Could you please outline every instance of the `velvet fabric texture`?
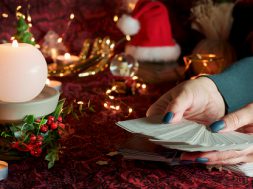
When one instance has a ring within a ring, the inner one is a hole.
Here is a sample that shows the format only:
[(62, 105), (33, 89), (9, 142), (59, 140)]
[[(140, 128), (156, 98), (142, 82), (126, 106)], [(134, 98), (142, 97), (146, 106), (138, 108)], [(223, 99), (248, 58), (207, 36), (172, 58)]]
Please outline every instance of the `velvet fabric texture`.
[[(0, 188), (16, 189), (31, 188), (42, 189), (46, 188), (69, 189), (109, 188), (113, 189), (120, 188), (178, 188), (217, 188), (221, 189), (234, 188), (251, 188), (253, 179), (231, 173), (224, 171), (220, 172), (216, 170), (212, 172), (208, 172), (204, 165), (184, 165), (171, 167), (163, 163), (148, 162), (129, 160), (124, 160), (121, 155), (112, 156), (106, 155), (117, 150), (119, 144), (124, 143), (127, 138), (131, 137), (129, 133), (115, 125), (115, 122), (122, 120), (131, 119), (144, 116), (147, 109), (159, 96), (176, 83), (162, 83), (159, 85), (148, 85), (146, 94), (140, 95), (124, 95), (120, 98), (133, 109), (133, 113), (129, 117), (127, 111), (111, 111), (103, 107), (105, 99), (105, 92), (111, 85), (114, 79), (108, 70), (97, 75), (84, 78), (61, 78), (63, 85), (63, 92), (62, 96), (69, 102), (78, 101), (83, 101), (84, 105), (90, 100), (91, 105), (94, 106), (95, 112), (86, 111), (82, 117), (78, 120), (71, 116), (64, 120), (66, 124), (66, 130), (68, 135), (62, 143), (63, 148), (60, 155), (60, 159), (52, 169), (48, 170), (46, 161), (42, 157), (38, 158), (29, 158), (24, 160), (13, 162), (9, 162), (9, 175), (7, 179), (0, 182)], [(98, 162), (106, 164), (99, 166)]]

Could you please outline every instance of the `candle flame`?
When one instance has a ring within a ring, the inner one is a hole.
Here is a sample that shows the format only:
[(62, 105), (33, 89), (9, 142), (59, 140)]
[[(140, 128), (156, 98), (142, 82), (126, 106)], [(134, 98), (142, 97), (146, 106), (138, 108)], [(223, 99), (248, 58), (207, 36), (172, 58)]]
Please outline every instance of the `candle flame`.
[(65, 53), (64, 55), (64, 59), (69, 60), (71, 57), (72, 56), (68, 53)]
[(49, 85), (50, 84), (50, 80), (48, 78), (46, 81), (46, 85)]
[(13, 40), (12, 45), (12, 47), (17, 48), (18, 47), (18, 43), (17, 40)]
[(132, 2), (131, 1), (128, 5), (128, 9), (131, 11), (133, 11), (133, 10), (135, 7), (136, 3)]
[(126, 35), (126, 40), (128, 41), (132, 40), (131, 39), (130, 35)]

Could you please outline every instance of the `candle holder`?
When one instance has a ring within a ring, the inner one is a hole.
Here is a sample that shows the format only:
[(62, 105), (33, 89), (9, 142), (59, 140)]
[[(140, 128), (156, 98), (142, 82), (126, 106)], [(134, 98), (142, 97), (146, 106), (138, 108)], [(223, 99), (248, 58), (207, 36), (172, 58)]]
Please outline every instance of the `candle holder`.
[(209, 74), (215, 74), (219, 73), (225, 68), (224, 63), (224, 59), (214, 54), (191, 54), (193, 55), (185, 56), (183, 57), (185, 65), (186, 76), (195, 76)]
[(26, 115), (33, 115), (36, 117), (42, 117), (46, 115), (48, 115), (54, 111), (57, 105), (59, 98), (60, 94), (59, 93), (56, 89), (49, 87), (46, 86), (42, 91), (35, 99), (25, 102), (16, 102), (18, 103), (12, 102), (6, 102), (0, 101), (0, 124), (10, 123), (14, 123), (22, 121)]

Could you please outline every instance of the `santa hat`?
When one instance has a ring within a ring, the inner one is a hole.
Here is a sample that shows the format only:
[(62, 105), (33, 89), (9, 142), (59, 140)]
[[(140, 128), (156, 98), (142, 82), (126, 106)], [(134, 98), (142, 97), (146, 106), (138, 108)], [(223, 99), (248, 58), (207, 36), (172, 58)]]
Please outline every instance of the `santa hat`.
[(131, 41), (127, 45), (125, 51), (126, 53), (131, 55), (138, 60), (147, 61), (164, 61), (168, 62), (177, 60), (180, 54), (180, 48), (178, 44), (174, 40), (172, 36), (171, 27), (168, 12), (166, 7), (161, 3), (157, 1), (147, 0), (139, 0), (136, 5), (131, 15), (123, 15), (118, 21), (117, 25), (122, 32), (126, 35), (131, 35), (132, 37)]

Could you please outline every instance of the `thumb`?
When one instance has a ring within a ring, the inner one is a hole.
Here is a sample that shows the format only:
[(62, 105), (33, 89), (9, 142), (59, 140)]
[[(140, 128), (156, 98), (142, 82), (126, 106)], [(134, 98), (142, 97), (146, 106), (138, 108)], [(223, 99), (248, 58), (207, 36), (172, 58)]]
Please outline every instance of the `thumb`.
[(253, 103), (251, 103), (242, 108), (223, 117), (223, 119), (215, 122), (211, 125), (210, 126), (211, 130), (214, 132), (225, 133), (223, 132), (233, 131), (238, 129), (246, 125), (251, 124), (253, 123)]

